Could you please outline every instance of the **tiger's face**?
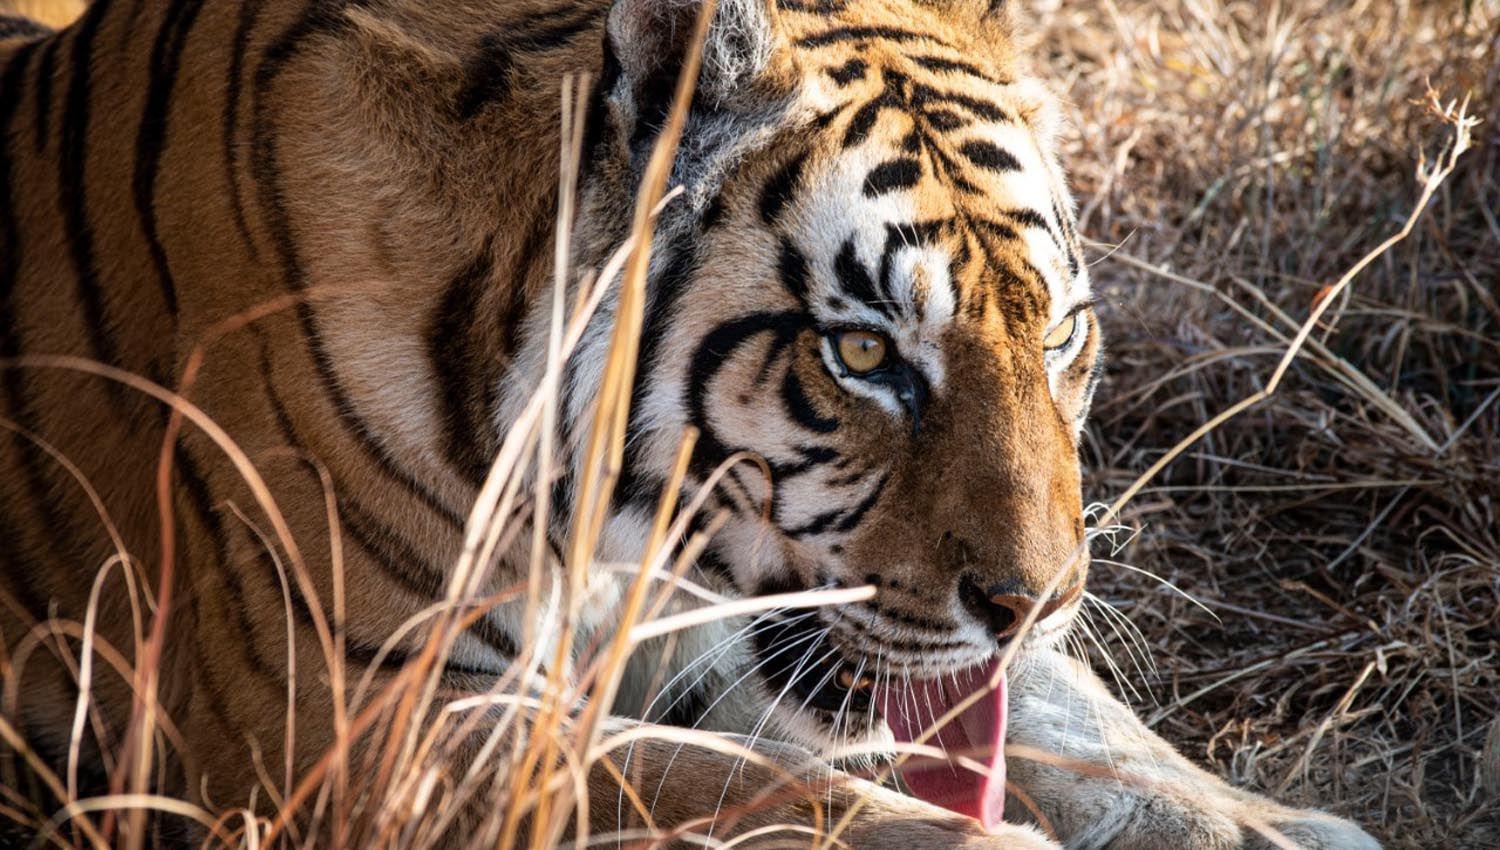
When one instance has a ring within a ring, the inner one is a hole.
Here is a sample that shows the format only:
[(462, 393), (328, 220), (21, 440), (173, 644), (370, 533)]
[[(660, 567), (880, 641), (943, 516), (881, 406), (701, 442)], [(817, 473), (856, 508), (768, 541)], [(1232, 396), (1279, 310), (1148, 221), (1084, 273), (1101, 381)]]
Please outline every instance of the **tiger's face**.
[[(653, 282), (620, 514), (647, 513), (683, 427), (699, 429), (692, 476), (698, 483), (739, 453), (764, 458), (771, 482), (751, 465), (734, 466), (715, 492), (730, 516), (702, 563), (743, 594), (874, 585), (875, 599), (778, 621), (755, 631), (755, 654), (770, 688), (794, 693), (812, 716), (862, 705), (857, 685), (875, 674), (931, 677), (985, 662), (1013, 636), (1027, 611), (1040, 607), (1034, 638), (1058, 634), (1078, 607), (1085, 574), (1078, 443), (1101, 348), (1066, 189), (1053, 155), (1045, 97), (1013, 79), (992, 22), (968, 36), (926, 5), (870, 3), (842, 13), (800, 14), (782, 2), (761, 78), (745, 82), (775, 93), (711, 92), (721, 107), (694, 110), (677, 170), (695, 210), (689, 222), (668, 223)], [(768, 124), (753, 146), (714, 151), (715, 123), (733, 120)], [(644, 89), (626, 76), (621, 111), (642, 122)], [(772, 122), (745, 103), (775, 104)]]

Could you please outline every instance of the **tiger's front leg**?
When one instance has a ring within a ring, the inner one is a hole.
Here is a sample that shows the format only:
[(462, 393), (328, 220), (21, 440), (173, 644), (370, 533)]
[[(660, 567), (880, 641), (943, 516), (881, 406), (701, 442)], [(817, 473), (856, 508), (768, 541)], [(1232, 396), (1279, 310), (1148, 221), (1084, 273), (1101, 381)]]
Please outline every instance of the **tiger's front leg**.
[[(1236, 789), (1196, 766), (1148, 728), (1086, 666), (1058, 652), (1043, 650), (1019, 656), (1011, 672), (1007, 768), (1010, 781), (1032, 800), (1069, 850), (1208, 850), (1276, 847), (1276, 843), (1255, 827), (1269, 827), (1303, 850), (1379, 850), (1380, 844), (1353, 823), (1319, 811), (1286, 807), (1264, 797)], [(1013, 796), (1007, 807), (1008, 820), (1021, 821), (1030, 817), (1026, 806)], [(1035, 751), (1060, 757), (1050, 764)]]
[(798, 746), (759, 739), (753, 749), (770, 763), (760, 764), (743, 760), (735, 749), (747, 746), (748, 737), (720, 736), (726, 746), (681, 745), (681, 730), (663, 730), (659, 738), (649, 734), (653, 727), (622, 719), (612, 719), (603, 738), (640, 731), (648, 734), (636, 739), (627, 762), (623, 746), (610, 754), (617, 771), (596, 767), (589, 776), (589, 814), (591, 831), (597, 841), (623, 830), (628, 837), (646, 820), (621, 794), (618, 775), (625, 775), (658, 835), (675, 831), (682, 837), (667, 847), (706, 846), (705, 836), (757, 848), (813, 847), (814, 835), (826, 836), (848, 816), (835, 844), (855, 850), (1061, 850), (1032, 827), (1011, 824), (987, 835), (976, 822), (865, 780), (829, 770), (825, 761)]

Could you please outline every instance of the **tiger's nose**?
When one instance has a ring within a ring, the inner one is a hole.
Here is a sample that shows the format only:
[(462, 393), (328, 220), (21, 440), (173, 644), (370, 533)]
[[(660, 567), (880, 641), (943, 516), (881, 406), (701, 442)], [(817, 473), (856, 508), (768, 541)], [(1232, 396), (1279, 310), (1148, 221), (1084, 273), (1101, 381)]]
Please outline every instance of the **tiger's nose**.
[(1039, 607), (1032, 624), (1038, 623), (1075, 602), (1082, 594), (1083, 586), (1081, 582), (1059, 593), (1042, 603), (1034, 596), (1010, 592), (994, 587), (984, 590), (966, 576), (960, 590), (966, 608), (999, 639), (1003, 640), (1014, 636), (1033, 609)]

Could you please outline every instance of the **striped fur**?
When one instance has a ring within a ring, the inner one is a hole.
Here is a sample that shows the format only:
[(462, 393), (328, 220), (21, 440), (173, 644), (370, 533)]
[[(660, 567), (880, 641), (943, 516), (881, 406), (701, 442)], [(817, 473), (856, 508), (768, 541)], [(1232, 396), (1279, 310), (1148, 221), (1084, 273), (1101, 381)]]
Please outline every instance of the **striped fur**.
[[(321, 600), (333, 598), (325, 472), (335, 495), (346, 574), (349, 660), (359, 670), (408, 619), (442, 596), (476, 489), (542, 370), (550, 299), (561, 80), (572, 72), (593, 75), (574, 264), (593, 269), (620, 241), (642, 167), (661, 124), (696, 4), (666, 0), (494, 0), (455, 4), (400, 0), (94, 0), (80, 20), (55, 35), (19, 28), (0, 31), (0, 390), (11, 436), (0, 438), (1, 621), (8, 647), (50, 612), (81, 619), (94, 575), (115, 550), (96, 508), (48, 448), (77, 464), (143, 575), (154, 581), (170, 535), (180, 568), (164, 695), (198, 758), (168, 783), (228, 806), (246, 803), (251, 739), (267, 765), (281, 762), (289, 609), (298, 659), (296, 762), (304, 767), (331, 744), (327, 688), (308, 599), (282, 586), (253, 493), (221, 451), (191, 428), (178, 441), (171, 487), (173, 534), (163, 535), (154, 492), (168, 410), (116, 382), (16, 361), (25, 355), (74, 354), (177, 387), (196, 344), (210, 340), (191, 396), (258, 464), (301, 546)], [(1055, 158), (1051, 98), (1016, 69), (1005, 12), (969, 0), (721, 0), (673, 180), (685, 189), (660, 222), (624, 473), (608, 521), (600, 560), (634, 560), (683, 426), (700, 429), (689, 485), (741, 450), (765, 458), (776, 488), (738, 467), (713, 496), (731, 518), (698, 563), (702, 580), (733, 594), (876, 583), (875, 600), (818, 614), (829, 646), (850, 664), (876, 654), (891, 673), (939, 674), (985, 660), (998, 646), (969, 592), (1038, 595), (1083, 536), (1077, 446), (1101, 351), (1068, 195)], [(734, 644), (674, 709), (647, 718), (757, 733), (816, 749), (844, 735), (829, 712), (777, 705), (762, 646)], [(851, 835), (935, 845), (1044, 846), (1029, 830), (989, 838), (897, 794), (856, 783), (869, 808)], [(453, 689), (484, 689), (518, 651), (520, 612), (508, 607), (478, 621), (455, 646), (445, 677)], [(20, 723), (45, 752), (61, 753), (77, 685), (63, 667), (39, 658), (25, 668)], [(565, 432), (586, 423), (612, 300), (567, 370)], [(859, 376), (840, 361), (837, 334), (853, 328), (882, 335), (895, 355), (877, 374)], [(123, 593), (103, 593), (100, 633), (117, 646), (132, 645)], [(667, 659), (637, 658), (639, 669), (681, 671), (726, 631), (708, 631)], [(607, 631), (616, 587), (602, 575), (580, 647)], [(114, 729), (129, 712), (129, 689), (106, 676), (96, 690)], [(1065, 812), (1074, 790), (1043, 778), (1044, 810)], [(290, 296), (290, 305), (225, 334), (221, 323)], [(626, 682), (619, 713), (639, 715), (644, 678)], [(528, 566), (507, 561), (489, 578), (489, 590), (512, 585)], [(1076, 319), (1075, 332), (1050, 349), (1043, 340)], [(664, 808), (687, 815), (697, 787)], [(1084, 836), (1087, 823), (1057, 815), (1058, 826)], [(407, 643), (383, 661), (394, 669), (415, 646)], [(725, 703), (709, 695), (748, 678)], [(1162, 744), (1148, 760), (1182, 760)], [(571, 504), (565, 476), (555, 510)], [(1042, 625), (1064, 629), (1071, 609)], [(1231, 820), (1222, 847), (1241, 840)]]

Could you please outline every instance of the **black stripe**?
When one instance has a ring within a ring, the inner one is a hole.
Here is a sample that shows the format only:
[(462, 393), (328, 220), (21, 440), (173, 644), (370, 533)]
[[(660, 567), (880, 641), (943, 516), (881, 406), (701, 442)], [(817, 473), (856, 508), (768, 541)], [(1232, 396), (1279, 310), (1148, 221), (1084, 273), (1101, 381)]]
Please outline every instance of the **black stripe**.
[(802, 171), (806, 161), (806, 154), (802, 153), (794, 157), (780, 168), (767, 180), (762, 189), (759, 201), (759, 210), (763, 222), (768, 225), (774, 224), (786, 205), (793, 200)]
[[(246, 666), (258, 676), (273, 683), (285, 682), (284, 665), (267, 661), (258, 643), (255, 624), (249, 615), (252, 603), (247, 594), (233, 559), (227, 531), (219, 515), (214, 509), (209, 486), (186, 448), (179, 447), (176, 457), (176, 464), (195, 519), (215, 548), (216, 562), (190, 564), (189, 583), (190, 593), (197, 594), (199, 581), (211, 585), (216, 595), (228, 594), (223, 604), (233, 619), (238, 638), (235, 642)], [(193, 558), (204, 557), (206, 553), (189, 553)]]
[(841, 456), (837, 449), (829, 446), (813, 445), (805, 445), (794, 448), (800, 460), (790, 464), (771, 464), (773, 473), (778, 480), (802, 475), (815, 468), (841, 460)]
[[(20, 101), (26, 90), (24, 83), (27, 64), (40, 42), (32, 42), (18, 48), (9, 58), (0, 77), (0, 238), (0, 350), (0, 359), (9, 360), (19, 357), (25, 350), (20, 336), (17, 305), (13, 301), (19, 280), (24, 249), (14, 205), (12, 182), (14, 157), (11, 152), (11, 126)], [(51, 458), (31, 440), (21, 435), (6, 435), (16, 446), (27, 495), (28, 506), (35, 514), (46, 547), (54, 565), (84, 567), (89, 565), (88, 535), (76, 532), (59, 488), (49, 474), (57, 470)], [(26, 394), (25, 372), (13, 366), (4, 369), (0, 381), (6, 406), (16, 424), (34, 434), (39, 432), (39, 420)], [(34, 585), (46, 572), (41, 569), (12, 570), (18, 580), (18, 598), (39, 617), (46, 616), (47, 591)], [(10, 538), (16, 542), (8, 547), (20, 553), (20, 538)]]
[(487, 240), (483, 249), (451, 280), (430, 322), (427, 334), (427, 352), (433, 368), (444, 435), (444, 451), (450, 462), (474, 484), (482, 482), (494, 453), (493, 425), (489, 418), (490, 407), (484, 401), (487, 392), (483, 360), (496, 356), (496, 352), (487, 352), (480, 325), (486, 319), (481, 310), (482, 296), (493, 275), (492, 244)]
[[(419, 656), (398, 647), (387, 648), (382, 656), (380, 647), (350, 642), (345, 649), (345, 656), (351, 660), (358, 662), (368, 668), (377, 658), (381, 659), (380, 669), (390, 672), (395, 672), (404, 668)], [(455, 677), (474, 678), (491, 681), (506, 673), (504, 669), (494, 670), (461, 664), (445, 659), (442, 666), (442, 677), (447, 678)]]
[(464, 83), (457, 98), (456, 111), (461, 120), (472, 120), (488, 105), (509, 99), (517, 54), (546, 52), (564, 46), (574, 37), (592, 27), (606, 10), (607, 6), (597, 5), (586, 9), (580, 18), (539, 29), (533, 28), (547, 19), (571, 10), (565, 7), (545, 12), (525, 22), (519, 32), (513, 30), (490, 32), (481, 37), (478, 50), (464, 64)]
[[(264, 53), (254, 79), (251, 166), (286, 285), (297, 295), (306, 292), (306, 272), (301, 263), (296, 238), (286, 207), (277, 160), (277, 134), (269, 95), (274, 82), (308, 39), (324, 33), (336, 32), (349, 24), (342, 12), (350, 6), (365, 6), (370, 0), (316, 0)], [(435, 493), (399, 464), (351, 401), (337, 375), (332, 359), (324, 346), (314, 310), (306, 300), (297, 301), (296, 314), (323, 391), (333, 405), (346, 432), (371, 457), (382, 472), (455, 528), (462, 529), (466, 518), (439, 499)]]
[(866, 197), (876, 197), (892, 192), (911, 188), (919, 182), (922, 175), (922, 170), (919, 161), (910, 157), (900, 157), (882, 163), (871, 170), (864, 183), (863, 192)]
[(136, 212), (143, 230), (166, 308), (174, 318), (179, 311), (176, 287), (160, 237), (155, 206), (156, 182), (169, 128), (171, 97), (179, 74), (184, 46), (202, 5), (202, 0), (172, 0), (158, 32), (152, 49), (150, 79), (146, 95), (146, 104), (138, 129), (133, 177), (133, 194)]
[(863, 59), (856, 57), (838, 66), (825, 69), (825, 73), (840, 87), (844, 87), (864, 78), (868, 69), (868, 65)]
[(886, 26), (845, 26), (831, 29), (798, 39), (796, 45), (807, 48), (816, 48), (844, 42), (877, 39), (901, 43), (924, 40), (947, 46), (945, 41), (931, 33)]
[(799, 310), (779, 313), (759, 313), (743, 316), (720, 324), (702, 338), (690, 362), (685, 386), (688, 421), (701, 432), (691, 464), (695, 473), (705, 475), (733, 453), (732, 449), (723, 441), (708, 414), (708, 395), (715, 376), (729, 361), (736, 350), (760, 334), (774, 333), (777, 339), (793, 339), (808, 327), (809, 317)]
[(808, 264), (805, 256), (787, 236), (780, 239), (780, 248), (778, 262), (778, 275), (785, 289), (801, 304), (806, 304), (809, 285), (808, 274)]
[(854, 239), (846, 239), (834, 261), (834, 273), (843, 289), (848, 295), (888, 316), (892, 314), (892, 305), (878, 293), (875, 282), (869, 271), (857, 257)]
[(855, 112), (846, 128), (841, 147), (847, 149), (863, 143), (869, 136), (882, 109), (895, 105), (893, 100), (887, 93), (864, 104)]
[(1016, 172), (1022, 169), (1020, 162), (1009, 152), (988, 141), (980, 140), (969, 140), (960, 145), (959, 152), (977, 167), (996, 172)]
[(983, 218), (971, 217), (970, 221), (987, 233), (1000, 239), (1011, 240), (1019, 239), (1019, 233), (1014, 228), (1007, 224)]
[[(445, 597), (448, 578), (442, 571), (432, 567), (421, 553), (394, 530), (384, 524), (351, 495), (353, 488), (344, 486), (335, 479), (334, 490), (342, 528), (349, 531), (357, 545), (399, 586), (425, 603), (440, 600)], [(268, 340), (264, 335), (259, 335), (259, 365), (265, 392), (282, 438), (287, 445), (303, 453), (309, 453), (274, 383)], [(516, 646), (504, 632), (486, 618), (481, 618), (468, 630), (485, 643), (512, 658), (518, 653)]]
[(240, 6), (227, 74), (224, 106), (222, 117), (222, 141), (225, 164), (225, 177), (230, 196), (230, 205), (236, 229), (254, 265), (259, 263), (259, 252), (249, 231), (239, 179), (239, 148), (238, 137), (239, 109), (243, 87), (245, 56), (249, 46), (250, 34), (265, 0), (243, 0)]
[(872, 491), (859, 503), (847, 512), (842, 508), (836, 508), (827, 512), (818, 514), (802, 526), (784, 530), (787, 535), (793, 538), (801, 538), (821, 534), (831, 530), (838, 533), (846, 533), (854, 529), (866, 514), (880, 498), (889, 479), (889, 473), (882, 475)]
[(776, 0), (777, 5), (780, 9), (827, 15), (842, 11), (847, 7), (849, 0)]
[(942, 133), (948, 133), (962, 128), (969, 125), (970, 120), (948, 109), (933, 109), (922, 113), (924, 119), (931, 128)]
[(939, 90), (926, 84), (917, 84), (912, 87), (911, 98), (912, 104), (927, 111), (934, 105), (956, 106), (965, 110), (982, 119), (997, 122), (1008, 122), (1010, 118), (1009, 114), (999, 106), (991, 102), (965, 94)]
[[(932, 243), (951, 223), (951, 219), (931, 219), (916, 222), (886, 223), (886, 240), (882, 252), (879, 269), (879, 290), (885, 300), (895, 301), (894, 263), (897, 253), (903, 249), (923, 246)], [(916, 319), (921, 322), (926, 312), (923, 300), (915, 300)]]
[(510, 98), (511, 74), (515, 65), (511, 50), (502, 33), (489, 33), (482, 37), (477, 52), (465, 61), (463, 73), (466, 80), (458, 95), (455, 110), (460, 120), (471, 121), (487, 105)]
[(606, 130), (609, 123), (608, 99), (622, 76), (623, 70), (606, 33), (602, 40), (601, 50), (602, 56), (599, 73), (590, 93), (581, 148), (580, 177), (587, 178), (592, 172), (593, 165), (606, 139)]
[(1008, 84), (1009, 80), (1001, 80), (987, 73), (974, 64), (954, 59), (930, 55), (912, 57), (912, 61), (924, 69), (939, 73), (962, 73), (998, 85)]
[[(667, 248), (666, 266), (658, 277), (649, 283), (648, 303), (642, 327), (636, 373), (633, 381), (630, 411), (627, 426), (625, 459), (611, 504), (620, 504), (622, 499), (659, 494), (659, 484), (654, 488), (642, 479), (649, 473), (645, 461), (646, 440), (645, 436), (646, 424), (644, 416), (645, 399), (654, 383), (656, 372), (661, 368), (659, 352), (676, 318), (677, 305), (696, 273), (698, 257), (694, 239), (684, 239)], [(568, 382), (569, 400), (576, 381), (571, 376)]]
[[(71, 53), (70, 75), (61, 130), (61, 154), (58, 159), (59, 198), (64, 231), (75, 276), (76, 292), (94, 358), (106, 364), (122, 366), (107, 311), (94, 251), (94, 233), (88, 217), (88, 192), (87, 163), (92, 87), (92, 48), (99, 27), (113, 0), (95, 0), (77, 25)], [(122, 403), (133, 405), (134, 401), (119, 384), (109, 382), (107, 391)]]
[(879, 500), (889, 480), (889, 473), (881, 476), (871, 493), (838, 522), (834, 530), (840, 532), (849, 532), (858, 525), (865, 515)]
[(38, 156), (43, 155), (50, 142), (52, 98), (52, 88), (56, 73), (56, 54), (64, 37), (54, 36), (48, 40), (42, 54), (34, 79), (35, 87), (33, 92), (34, 150)]
[(812, 432), (826, 434), (836, 431), (840, 424), (837, 418), (825, 416), (819, 412), (807, 395), (797, 374), (794, 364), (788, 364), (781, 387), (781, 396), (788, 413), (797, 424)]
[(1076, 278), (1079, 274), (1081, 262), (1074, 247), (1075, 232), (1070, 218), (1064, 214), (1063, 209), (1055, 193), (1050, 203), (1055, 218), (1060, 224), (1063, 231), (1062, 240), (1059, 245), (1065, 255), (1071, 277)]
[(788, 529), (783, 527), (783, 532), (791, 538), (798, 539), (823, 533), (838, 519), (842, 512), (842, 508), (838, 508), (818, 514), (803, 525)]
[(1061, 239), (1052, 229), (1050, 224), (1046, 217), (1034, 209), (1026, 208), (1000, 210), (996, 214), (1003, 218), (1008, 219), (1025, 227), (1037, 228), (1047, 231), (1052, 240), (1061, 248)]
[(0, 39), (6, 40), (20, 38), (27, 39), (44, 37), (52, 33), (51, 29), (27, 18), (7, 13), (0, 13)]

